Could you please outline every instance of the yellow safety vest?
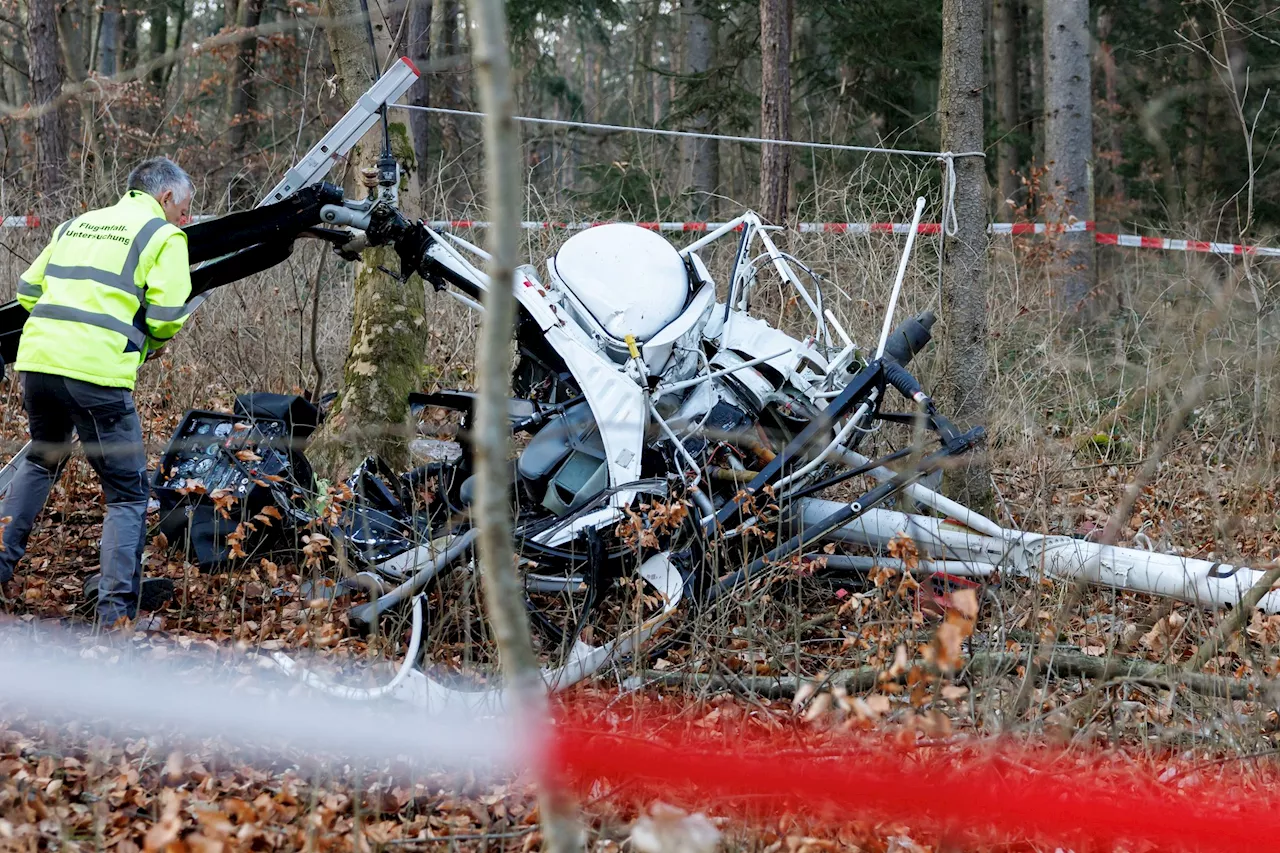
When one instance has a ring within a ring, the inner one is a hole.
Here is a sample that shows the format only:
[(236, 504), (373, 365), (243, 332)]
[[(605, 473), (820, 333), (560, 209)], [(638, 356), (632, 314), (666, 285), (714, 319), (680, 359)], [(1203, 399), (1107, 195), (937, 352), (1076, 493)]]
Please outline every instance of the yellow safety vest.
[(88, 212), (59, 226), (52, 241), (20, 279), (16, 298), (31, 313), (23, 328), (15, 364), (17, 370), (59, 375), (110, 387), (134, 388), (137, 369), (149, 352), (158, 349), (178, 332), (190, 312), (185, 308), (191, 289), (186, 234), (165, 220), (162, 206), (146, 192), (131, 190), (114, 206)]

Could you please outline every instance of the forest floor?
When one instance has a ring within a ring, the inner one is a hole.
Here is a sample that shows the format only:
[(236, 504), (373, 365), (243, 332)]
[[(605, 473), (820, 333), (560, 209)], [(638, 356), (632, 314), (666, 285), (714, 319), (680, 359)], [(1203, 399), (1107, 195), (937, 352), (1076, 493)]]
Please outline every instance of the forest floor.
[[(1275, 752), (1279, 720), (1262, 686), (1280, 670), (1280, 616), (1257, 615), (1210, 657), (1201, 674), (1256, 687), (1256, 696), (1231, 701), (1204, 694), (1203, 679), (1088, 678), (1088, 666), (1028, 668), (1017, 660), (1052, 653), (1064, 661), (1121, 657), (1181, 667), (1222, 620), (1190, 605), (1055, 584), (1007, 580), (981, 591), (935, 589), (912, 578), (882, 571), (861, 585), (779, 574), (754, 591), (757, 607), (732, 610), (726, 621), (645, 663), (647, 687), (627, 700), (677, 704), (685, 721), (729, 740), (745, 725), (769, 731), (791, 726), (819, 739), (852, 730), (878, 733), (937, 755), (1002, 734), (1027, 744), (1054, 744), (1077, 756), (1079, 770), (1097, 765), (1097, 751), (1158, 767), (1198, 768), (1225, 761), (1236, 780), (1265, 772), (1255, 757)], [(114, 719), (106, 729), (88, 719), (38, 719), (0, 704), (0, 850), (229, 850), (529, 849), (538, 847), (537, 811), (528, 781), (426, 772), (406, 765), (365, 772), (290, 752), (248, 756), (233, 743), (191, 742)], [(88, 465), (76, 461), (60, 481), (19, 575), (20, 596), (0, 619), (11, 625), (64, 625), (78, 641), (81, 656), (109, 666), (136, 660), (210, 661), (248, 674), (256, 657), (277, 649), (300, 650), (352, 663), (385, 654), (348, 630), (342, 609), (307, 601), (298, 567), (264, 561), (227, 574), (201, 575), (157, 546), (146, 572), (175, 578), (179, 591), (157, 630), (107, 640), (74, 616), (84, 576), (96, 569), (103, 505)], [(1186, 554), (1260, 565), (1280, 553), (1275, 493), (1265, 484), (1223, 469), (1204, 444), (1191, 441), (1175, 452), (1137, 503), (1121, 541), (1140, 533)], [(1079, 455), (1066, 441), (1047, 443), (1035, 454), (998, 448), (993, 459), (1004, 510), (1029, 529), (1089, 536), (1104, 524), (1136, 467)], [(958, 849), (908, 825), (817, 819), (798, 810), (772, 814), (729, 803), (709, 803), (670, 792), (676, 804), (707, 813), (733, 848), (797, 851), (834, 849), (905, 850)], [(613, 795), (607, 787), (580, 799), (593, 850), (621, 849), (648, 802)], [(625, 730), (616, 679), (605, 676), (572, 690), (562, 703), (607, 704), (618, 712), (601, 718)], [(785, 674), (830, 683), (827, 689), (776, 690), (767, 684)], [(0, 416), (4, 438), (21, 439), (23, 423), (11, 399)], [(148, 434), (167, 437), (180, 413), (153, 414)], [(1007, 667), (976, 665), (1002, 654), (1015, 662)], [(1204, 476), (1215, 470), (1226, 487)]]

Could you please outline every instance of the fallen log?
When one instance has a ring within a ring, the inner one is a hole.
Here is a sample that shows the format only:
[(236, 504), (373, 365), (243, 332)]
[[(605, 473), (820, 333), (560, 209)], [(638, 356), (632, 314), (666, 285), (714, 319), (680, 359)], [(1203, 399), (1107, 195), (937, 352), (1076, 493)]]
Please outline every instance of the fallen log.
[[(1260, 699), (1271, 702), (1275, 699), (1273, 683), (1205, 674), (1174, 666), (1112, 656), (1096, 657), (1074, 652), (1056, 652), (1037, 661), (1041, 679), (1053, 676), (1060, 678), (1085, 678), (1110, 682), (1132, 682), (1159, 688), (1178, 686), (1198, 695), (1235, 700)], [(706, 673), (689, 673), (649, 670), (639, 673), (646, 686), (672, 686), (712, 692), (729, 692), (777, 699), (794, 697), (806, 684), (824, 687), (839, 686), (852, 693), (870, 691), (883, 681), (884, 670), (878, 666), (835, 671), (824, 677), (736, 675), (732, 678)], [(1011, 674), (1030, 660), (1020, 653), (976, 653), (956, 675), (956, 681), (971, 681), (976, 676)], [(937, 675), (938, 668), (921, 660), (913, 664)]]

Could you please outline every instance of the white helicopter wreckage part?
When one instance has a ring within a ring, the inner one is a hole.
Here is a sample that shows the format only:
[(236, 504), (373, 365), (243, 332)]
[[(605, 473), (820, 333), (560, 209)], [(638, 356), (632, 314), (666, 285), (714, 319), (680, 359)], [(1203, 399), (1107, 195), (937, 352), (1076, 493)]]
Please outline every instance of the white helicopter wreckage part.
[[(924, 486), (913, 484), (904, 489), (906, 496), (946, 516), (946, 520), (874, 509), (835, 535), (845, 542), (883, 548), (898, 533), (910, 535), (927, 553), (950, 560), (1005, 565), (1022, 574), (1031, 575), (1039, 571), (1053, 577), (1172, 598), (1211, 607), (1233, 607), (1266, 573), (1261, 570), (1133, 548), (1109, 546), (1064, 536), (1046, 536), (1001, 527), (996, 522)], [(801, 508), (802, 518), (813, 524), (841, 505), (830, 501), (821, 506), (808, 499)], [(1280, 591), (1270, 591), (1256, 605), (1264, 612), (1280, 613)], [(855, 466), (867, 465), (868, 458), (847, 449), (842, 454), (844, 461)], [(880, 467), (867, 472), (883, 482), (895, 476), (888, 469)]]
[(677, 318), (684, 308), (689, 294), (689, 284), (685, 265), (675, 247), (659, 234), (628, 224), (616, 223), (593, 228), (572, 236), (547, 263), (550, 277), (569, 298), (570, 308), (582, 324), (595, 327), (619, 343), (631, 336), (638, 342), (648, 341)]
[[(648, 421), (643, 389), (619, 370), (617, 364), (603, 355), (601, 347), (575, 322), (570, 322), (560, 294), (542, 284), (531, 265), (521, 265), (516, 271), (513, 284), (515, 298), (542, 330), (546, 341), (561, 358), (581, 389), (595, 418), (605, 450), (609, 484), (614, 487), (638, 480), (644, 436)], [(431, 258), (483, 289), (488, 289), (490, 280), (456, 250), (440, 239), (427, 251)], [(634, 496), (632, 491), (618, 490), (609, 499), (613, 512), (606, 511), (598, 517), (616, 521), (620, 514), (616, 509), (628, 505)], [(585, 528), (581, 522), (558, 531), (554, 538), (542, 540), (542, 544), (557, 545), (570, 540)]]
[(443, 571), (469, 553), (480, 532), (475, 528), (471, 528), (457, 536), (436, 540), (408, 551), (377, 564), (377, 570), (393, 576), (408, 577), (396, 587), (364, 605), (352, 609), (350, 616), (352, 622), (357, 624), (374, 625), (383, 613), (413, 598)]
[[(721, 473), (751, 474), (732, 451), (746, 449), (762, 469), (719, 508), (712, 503), (713, 476), (690, 490), (712, 531), (740, 531), (750, 499), (762, 489), (774, 489), (789, 525), (814, 536), (794, 535), (795, 552), (831, 541), (879, 551), (903, 533), (918, 543), (926, 570), (983, 577), (1001, 568), (1030, 576), (1046, 575), (1218, 606), (1234, 605), (1263, 574), (1256, 570), (1009, 529), (885, 467), (868, 471), (883, 482), (869, 493), (872, 506), (901, 494), (937, 514), (913, 514), (801, 496), (831, 460), (866, 470), (870, 461), (854, 451), (892, 386), (926, 410), (944, 447), (921, 459), (920, 474), (938, 473), (942, 460), (970, 449), (982, 436), (978, 427), (962, 434), (939, 413), (906, 366), (916, 351), (911, 333), (891, 331), (916, 229), (911, 227), (875, 351), (862, 365), (855, 343), (824, 304), (821, 277), (778, 248), (758, 214), (749, 210), (681, 249), (636, 225), (607, 225), (573, 236), (547, 264), (546, 283), (531, 265), (519, 266), (509, 286), (548, 348), (560, 359), (585, 403), (575, 407), (559, 395), (560, 367), (550, 381), (556, 397), (517, 462), (517, 475), (535, 441), (545, 438), (542, 473), (517, 482), (537, 482), (544, 492), (534, 501), (551, 515), (537, 518), (532, 541), (554, 548), (617, 522), (646, 487), (641, 480), (641, 456), (674, 459), (701, 479), (688, 439), (721, 440), (713, 433), (741, 433), (740, 447), (730, 445)], [(344, 199), (339, 188), (311, 187), (323, 222), (340, 228), (314, 233), (351, 252), (365, 245), (395, 245), (404, 279), (413, 271), (475, 311), (484, 310), (476, 298), (493, 284), (481, 268), (488, 257), (481, 247), (402, 219), (392, 174), (365, 200)], [(408, 550), (370, 567), (401, 585), (351, 612), (370, 625), (388, 608), (413, 603), (415, 626), (406, 658), (389, 683), (371, 689), (336, 686), (280, 654), (276, 663), (315, 688), (357, 699), (397, 696), (424, 707), (469, 710), (501, 707), (502, 690), (457, 690), (416, 669), (424, 618), (420, 589), (448, 568), (460, 570), (477, 531), (473, 525), (458, 535), (425, 543), (415, 534), (399, 537)], [(599, 647), (575, 638), (561, 666), (542, 672), (550, 689), (565, 688), (640, 647), (681, 603), (685, 581), (666, 552), (644, 560), (635, 571), (662, 599), (661, 611)], [(750, 294), (768, 268), (814, 317), (800, 339), (750, 314)], [(397, 67), (325, 138), (349, 149), (383, 103), (412, 81)], [(731, 233), (737, 240), (723, 303), (699, 250)], [(593, 467), (578, 480), (557, 480), (567, 463), (555, 455), (591, 430)], [(763, 455), (753, 448), (767, 412), (798, 427), (779, 454), (766, 439)], [(569, 564), (562, 573), (529, 575), (528, 590), (585, 591), (584, 579)], [(288, 180), (310, 186), (327, 172), (323, 141)], [(840, 553), (835, 561), (855, 570), (871, 558)], [(1264, 596), (1261, 609), (1280, 613), (1280, 592)], [(709, 420), (722, 402), (736, 411), (726, 420)], [(812, 279), (812, 291), (801, 282), (800, 270)], [(919, 199), (913, 221), (922, 216), (924, 200)], [(929, 320), (918, 339), (927, 345)], [(554, 418), (560, 433), (544, 431)], [(663, 483), (676, 471), (654, 474)], [(569, 497), (551, 494), (563, 484)], [(903, 417), (884, 412), (883, 422)]]
[[(575, 253), (569, 253), (574, 261), (572, 284), (553, 271), (551, 287), (544, 284), (529, 265), (519, 267), (513, 284), (516, 298), (542, 330), (547, 343), (561, 357), (583, 393), (596, 422), (605, 451), (613, 512), (605, 510), (539, 537), (541, 544), (558, 545), (571, 540), (586, 528), (615, 522), (636, 493), (620, 487), (639, 479), (641, 458), (650, 412), (642, 379), (619, 368), (635, 360), (629, 351), (638, 335), (629, 343), (601, 325), (594, 312), (585, 309), (575, 289), (599, 296), (611, 279), (599, 270), (579, 269)], [(723, 339), (713, 364), (734, 374), (749, 392), (750, 404), (757, 411), (778, 394), (772, 384), (744, 361), (764, 361), (807, 393), (826, 367), (822, 356), (811, 347), (736, 308), (726, 312), (724, 304), (714, 302), (714, 285), (699, 258), (691, 261), (694, 282), (677, 252), (662, 238), (633, 224), (595, 228), (571, 239), (566, 244), (608, 228), (609, 243), (630, 239), (651, 242), (655, 237), (669, 250), (674, 266), (663, 279), (663, 297), (672, 297), (662, 317), (673, 317), (641, 345), (643, 370), (661, 369), (663, 378), (679, 382), (699, 370), (697, 346), (709, 333), (710, 320), (726, 313), (734, 317), (732, 334)], [(429, 250), (432, 256), (484, 289), (489, 281), (453, 247), (438, 243)], [(678, 270), (681, 308), (673, 301)], [(805, 366), (804, 378), (796, 369)]]
[[(951, 520), (874, 508), (832, 533), (827, 540), (879, 550), (901, 535), (911, 538), (926, 558), (948, 561), (947, 573), (986, 576), (991, 565), (1028, 577), (1045, 576), (1067, 581), (1081, 580), (1096, 586), (1162, 596), (1211, 608), (1232, 607), (1266, 574), (1261, 570), (1133, 548), (1105, 545), (1064, 536), (1051, 536), (1004, 529), (1001, 536), (986, 536)], [(800, 500), (792, 521), (794, 526), (816, 525), (846, 505), (838, 502), (809, 498)], [(1267, 592), (1256, 606), (1266, 613), (1280, 613), (1280, 590)]]
[(392, 695), (405, 681), (414, 669), (421, 644), (423, 624), (423, 594), (413, 596), (413, 609), (411, 635), (404, 659), (391, 681), (379, 687), (365, 688), (335, 684), (324, 679), (315, 672), (300, 665), (291, 656), (279, 651), (273, 652), (271, 658), (278, 668), (287, 675), (294, 677), (307, 686), (341, 699), (361, 701), (371, 701)]
[[(505, 689), (497, 688), (468, 690), (455, 688), (433, 678), (416, 666), (423, 626), (422, 595), (414, 596), (413, 628), (406, 657), (391, 680), (380, 687), (360, 688), (332, 683), (280, 652), (273, 653), (272, 659), (280, 669), (309, 687), (339, 698), (362, 701), (393, 697), (433, 713), (495, 714), (504, 710), (506, 704)], [(542, 670), (541, 677), (549, 692), (563, 690), (595, 674), (612, 661), (635, 652), (675, 613), (683, 598), (684, 579), (665, 551), (644, 560), (635, 571), (663, 602), (661, 610), (630, 630), (599, 646), (589, 644), (576, 637), (563, 665)]]

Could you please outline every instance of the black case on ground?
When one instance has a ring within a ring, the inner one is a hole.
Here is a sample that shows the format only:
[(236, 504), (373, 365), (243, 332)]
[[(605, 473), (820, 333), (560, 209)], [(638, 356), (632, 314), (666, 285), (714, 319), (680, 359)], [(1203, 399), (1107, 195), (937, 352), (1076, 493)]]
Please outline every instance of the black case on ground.
[[(226, 539), (245, 521), (257, 528), (246, 535), (240, 548), (249, 553), (264, 554), (284, 545), (283, 532), (292, 530), (288, 501), (313, 488), (313, 473), (284, 419), (259, 417), (195, 410), (187, 412), (167, 445), (154, 474), (152, 490), (160, 505), (160, 529), (172, 547), (183, 549), (190, 560), (206, 572), (229, 568), (231, 547)], [(268, 525), (252, 519), (266, 507), (275, 505), (284, 517)], [(215, 498), (223, 495), (225, 518)]]

